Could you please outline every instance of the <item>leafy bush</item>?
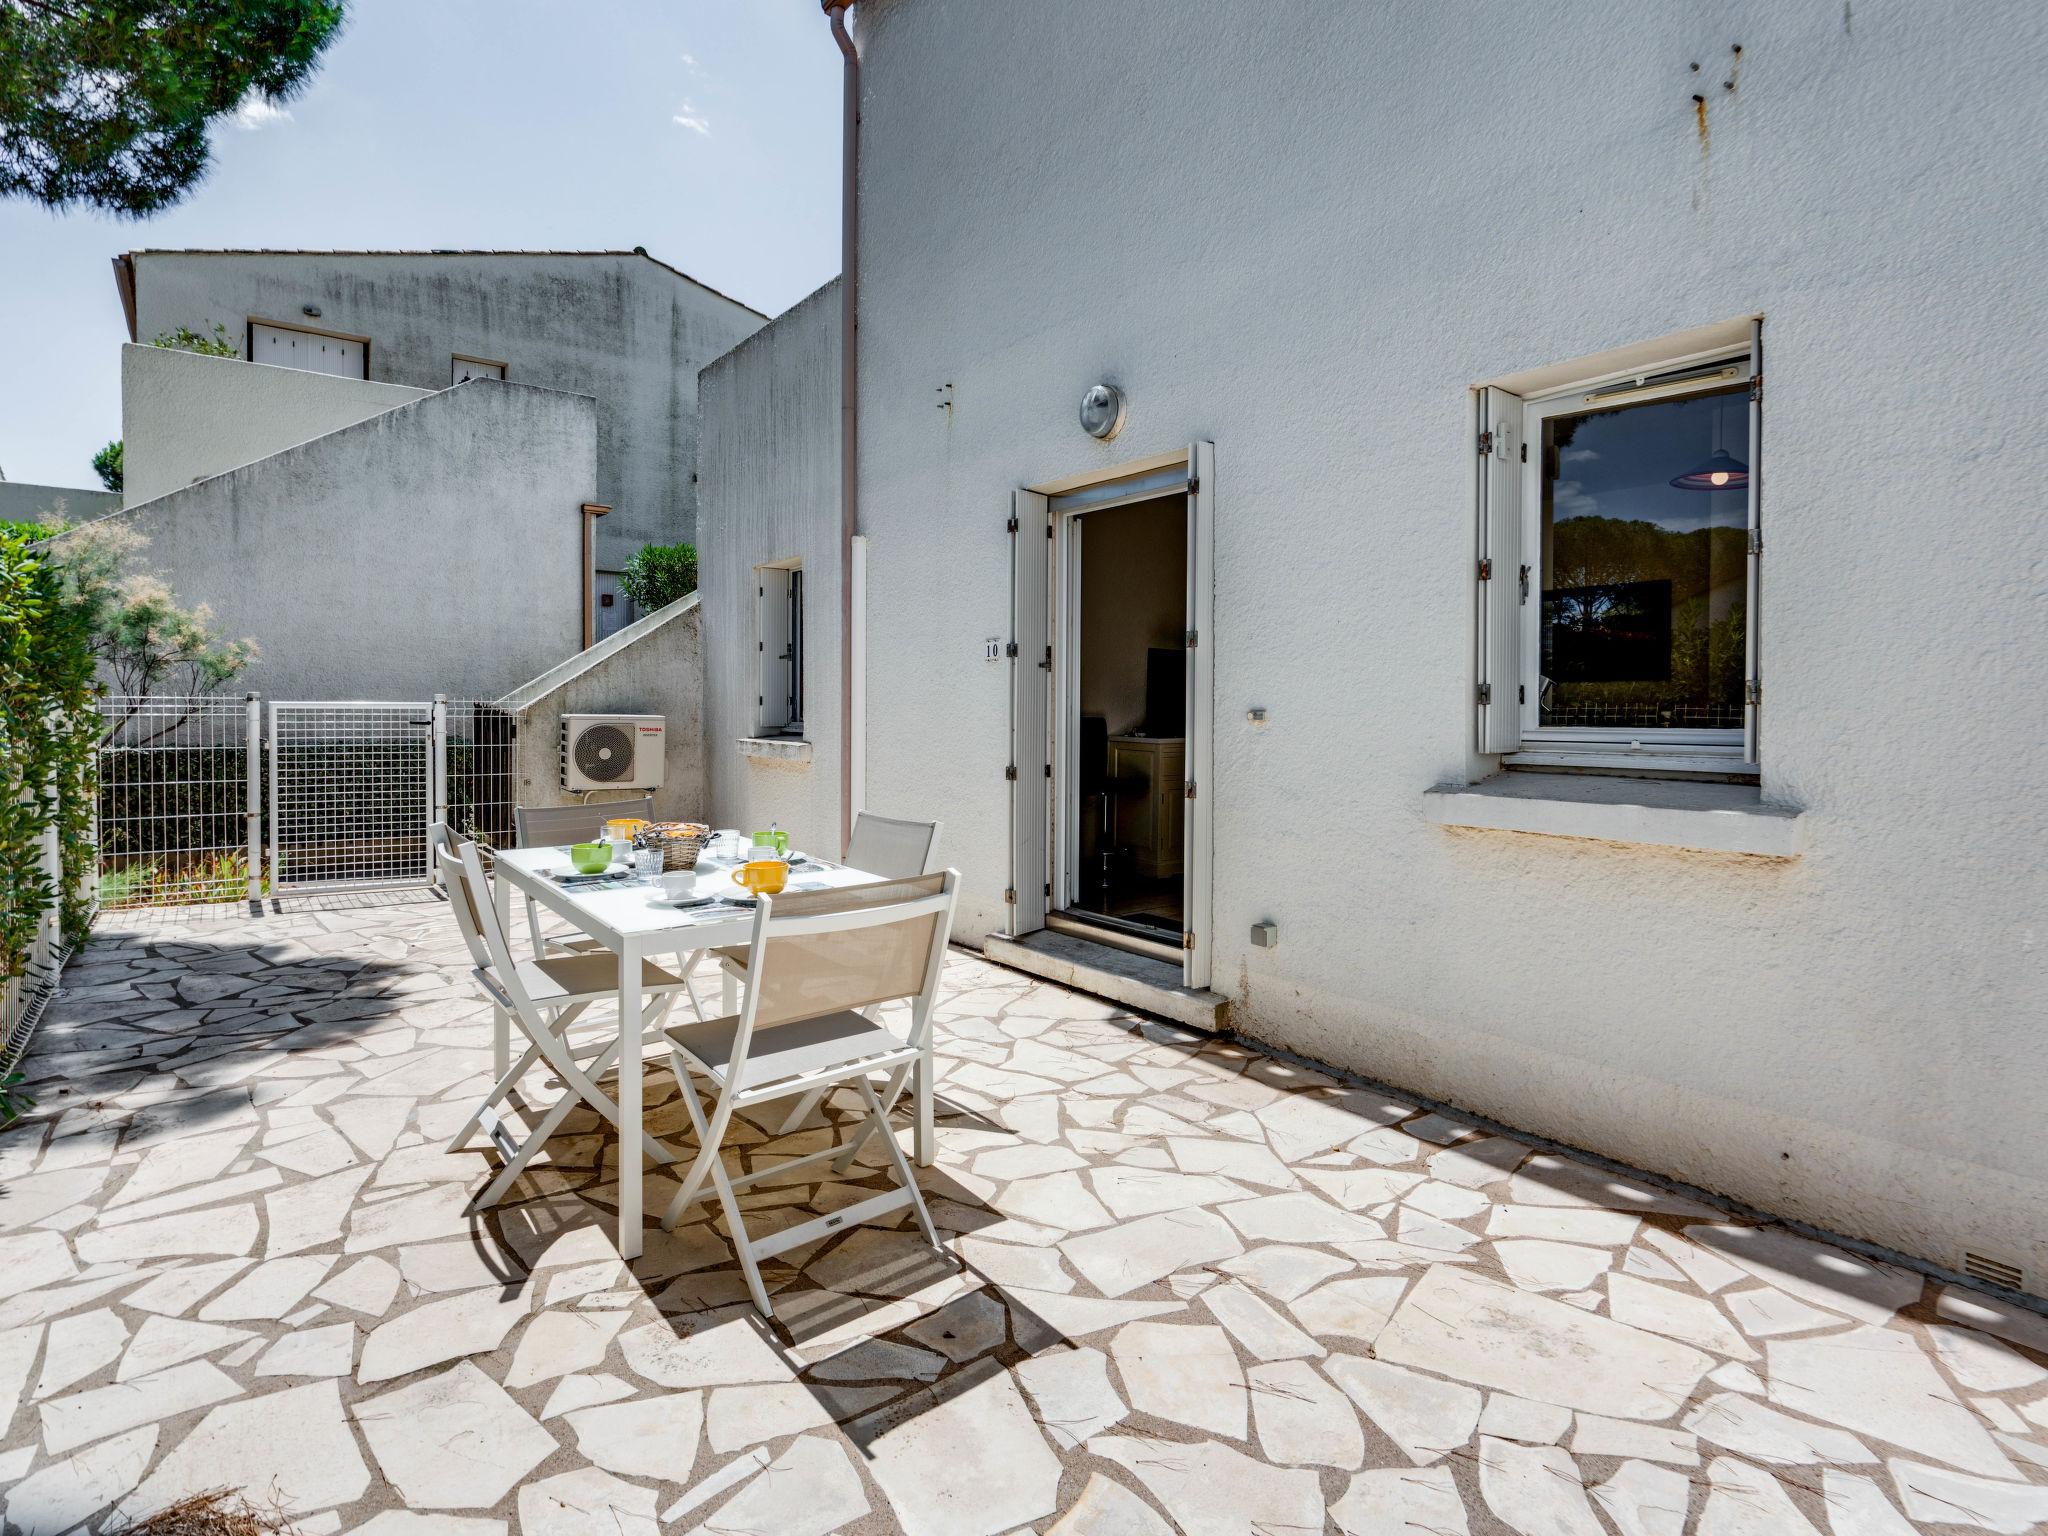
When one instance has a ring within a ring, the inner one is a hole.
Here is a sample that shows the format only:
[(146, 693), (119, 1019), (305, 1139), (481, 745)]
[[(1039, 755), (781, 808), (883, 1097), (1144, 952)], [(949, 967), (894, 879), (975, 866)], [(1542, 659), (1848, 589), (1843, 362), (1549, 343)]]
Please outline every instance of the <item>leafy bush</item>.
[(620, 588), (644, 615), (696, 592), (698, 582), (698, 556), (694, 545), (687, 543), (644, 546), (630, 558), (620, 572)]
[(91, 655), (108, 669), (120, 694), (138, 698), (162, 692), (196, 696), (210, 693), (235, 678), (257, 658), (253, 640), (223, 640), (214, 632), (212, 611), (205, 605), (182, 608), (161, 577), (135, 563), (149, 541), (122, 517), (111, 517), (74, 529), (54, 550), (53, 557), (62, 573), (65, 595), (82, 613), (89, 632)]
[(123, 488), (123, 441), (117, 439), (108, 443), (92, 458), (92, 466), (107, 490), (119, 493)]
[[(42, 916), (55, 905), (65, 942), (81, 941), (90, 919), (90, 876), (95, 858), (92, 836), (98, 730), (91, 615), (68, 588), (55, 557), (19, 534), (0, 534), (0, 980), (20, 977), (29, 961)], [(42, 860), (42, 837), (54, 827), (60, 855), (60, 876), (55, 890)]]
[(171, 332), (160, 334), (151, 342), (156, 347), (189, 351), (203, 355), (239, 359), (241, 355), (240, 345), (229, 337), (225, 324), (216, 324), (212, 338), (182, 326)]

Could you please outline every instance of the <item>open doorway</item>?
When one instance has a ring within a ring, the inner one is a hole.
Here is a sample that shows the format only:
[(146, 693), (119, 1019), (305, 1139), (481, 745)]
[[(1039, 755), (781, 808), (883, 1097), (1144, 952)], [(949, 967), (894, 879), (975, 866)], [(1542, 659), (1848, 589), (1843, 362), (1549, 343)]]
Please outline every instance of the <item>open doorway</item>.
[(1056, 820), (1062, 845), (1063, 890), (1056, 888), (1053, 907), (1106, 941), (1179, 956), (1187, 926), (1185, 843), (1187, 761), (1188, 499), (1185, 492), (1079, 511), (1061, 519), (1065, 540), (1058, 578), (1069, 643), (1055, 735), (1065, 738), (1059, 799), (1069, 814)]

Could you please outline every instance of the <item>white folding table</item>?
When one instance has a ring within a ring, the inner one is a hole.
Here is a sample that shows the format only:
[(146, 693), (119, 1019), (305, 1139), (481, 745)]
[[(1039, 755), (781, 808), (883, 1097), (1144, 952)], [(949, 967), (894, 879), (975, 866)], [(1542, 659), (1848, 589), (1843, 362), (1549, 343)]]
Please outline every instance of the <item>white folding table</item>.
[[(574, 873), (566, 848), (541, 846), (499, 851), (495, 856), (493, 890), (501, 926), (510, 935), (513, 894), (525, 894), (619, 956), (618, 1019), (639, 1020), (642, 1008), (642, 960), (748, 943), (753, 933), (754, 909), (725, 903), (691, 908), (667, 904), (659, 883), (604, 883), (564, 888), (548, 876)], [(617, 1068), (617, 1102), (620, 1110), (619, 1245), (622, 1257), (637, 1258), (642, 1250), (644, 1156), (627, 1155), (626, 1147), (643, 1147), (643, 1086), (642, 1031), (624, 1030)], [(820, 862), (791, 872), (787, 889), (794, 892), (853, 886), (885, 878), (841, 865)], [(932, 1072), (929, 1051), (914, 1078), (917, 1163), (929, 1167), (933, 1156), (929, 1133)], [(731, 878), (732, 862), (700, 855), (692, 896), (746, 896)], [(494, 1072), (501, 1077), (510, 1065), (510, 1018), (499, 1010), (495, 1019)], [(722, 971), (722, 1012), (737, 1012), (736, 982)]]

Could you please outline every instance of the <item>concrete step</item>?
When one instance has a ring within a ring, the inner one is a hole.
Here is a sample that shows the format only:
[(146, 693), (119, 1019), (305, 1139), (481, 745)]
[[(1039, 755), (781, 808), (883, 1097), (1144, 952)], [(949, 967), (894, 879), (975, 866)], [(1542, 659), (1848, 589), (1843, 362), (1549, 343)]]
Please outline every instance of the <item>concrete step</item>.
[(1068, 934), (1043, 930), (1015, 939), (992, 934), (983, 939), (983, 955), (992, 962), (1203, 1031), (1220, 1032), (1225, 1029), (1229, 999), (1212, 991), (1191, 989), (1181, 984), (1181, 967), (1163, 960), (1130, 952)]

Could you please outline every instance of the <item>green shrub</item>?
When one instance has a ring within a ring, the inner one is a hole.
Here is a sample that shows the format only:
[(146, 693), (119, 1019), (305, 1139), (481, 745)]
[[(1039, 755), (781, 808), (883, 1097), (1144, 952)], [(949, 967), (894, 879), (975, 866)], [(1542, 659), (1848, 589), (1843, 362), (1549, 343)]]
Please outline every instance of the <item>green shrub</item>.
[(92, 459), (92, 466), (108, 491), (119, 492), (123, 490), (123, 441), (116, 439), (104, 446)]
[[(92, 830), (99, 726), (90, 612), (68, 589), (55, 559), (18, 533), (0, 534), (0, 979), (20, 977), (30, 957), (41, 916), (55, 904), (65, 942), (82, 941), (91, 915)], [(57, 834), (62, 874), (55, 891), (42, 862), (42, 838), (53, 827)]]
[(626, 595), (644, 615), (696, 592), (698, 582), (698, 556), (694, 545), (687, 543), (644, 546), (630, 558), (620, 572), (619, 584)]
[(225, 324), (217, 324), (211, 337), (182, 326), (173, 331), (161, 334), (153, 339), (152, 345), (163, 348), (185, 350), (203, 355), (239, 359), (241, 355), (240, 343), (229, 338)]

